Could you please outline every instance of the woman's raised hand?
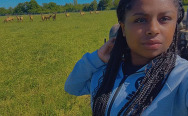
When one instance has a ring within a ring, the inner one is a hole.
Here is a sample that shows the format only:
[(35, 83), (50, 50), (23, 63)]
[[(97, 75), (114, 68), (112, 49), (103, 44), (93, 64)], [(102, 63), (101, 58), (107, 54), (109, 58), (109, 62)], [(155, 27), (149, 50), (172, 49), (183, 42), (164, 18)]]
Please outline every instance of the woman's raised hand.
[(115, 39), (117, 38), (113, 38), (111, 39), (104, 44), (97, 52), (99, 57), (104, 63), (108, 63), (108, 62), (110, 58), (110, 54), (115, 42)]

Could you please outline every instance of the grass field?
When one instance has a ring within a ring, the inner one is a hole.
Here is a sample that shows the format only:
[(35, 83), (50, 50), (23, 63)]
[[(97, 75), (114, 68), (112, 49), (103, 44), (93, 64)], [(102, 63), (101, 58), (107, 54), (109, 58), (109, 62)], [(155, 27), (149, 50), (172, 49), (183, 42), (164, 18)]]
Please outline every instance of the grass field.
[(28, 15), (24, 15), (24, 22), (17, 22), (16, 17), (13, 22), (3, 23), (3, 20), (7, 17), (0, 17), (0, 89), (0, 116), (87, 116), (91, 115), (90, 100), (90, 96), (86, 96), (78, 97), (70, 95), (64, 91), (64, 84), (66, 79), (77, 61), (81, 58), (84, 53), (94, 51), (104, 44), (104, 38), (108, 38), (109, 30), (113, 24), (117, 23), (117, 20), (115, 11), (105, 11), (98, 14), (92, 14), (86, 13), (86, 15), (81, 17), (79, 13), (70, 13), (70, 17), (66, 18), (64, 14), (57, 14), (56, 22), (52, 20), (43, 22), (40, 15), (34, 15), (34, 21), (31, 22)]

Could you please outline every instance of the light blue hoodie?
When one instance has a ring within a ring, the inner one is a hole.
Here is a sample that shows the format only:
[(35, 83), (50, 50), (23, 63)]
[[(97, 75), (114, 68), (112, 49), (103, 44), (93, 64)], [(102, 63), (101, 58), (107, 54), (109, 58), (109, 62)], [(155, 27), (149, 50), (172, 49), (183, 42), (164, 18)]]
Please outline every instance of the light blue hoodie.
[[(178, 56), (177, 57), (176, 63), (175, 67), (170, 74), (165, 84), (162, 89), (157, 96), (147, 108), (142, 112), (141, 116), (188, 116), (188, 61), (185, 60)], [(101, 61), (97, 54), (97, 51), (96, 51), (92, 53), (86, 53), (76, 64), (73, 70), (70, 74), (66, 81), (65, 86), (65, 91), (73, 95), (79, 96), (89, 94), (91, 95), (91, 107), (95, 88), (99, 85), (98, 84), (100, 78), (103, 74), (106, 68), (106, 64)], [(126, 99), (131, 92), (136, 90), (134, 86), (135, 81), (140, 77), (142, 77), (145, 75), (145, 71), (147, 67), (151, 64), (147, 64), (135, 73), (129, 76), (128, 77), (123, 84), (114, 101), (111, 108), (110, 113), (111, 116), (116, 116), (117, 114), (123, 106), (127, 101), (127, 99)], [(120, 82), (123, 78), (124, 76), (122, 70), (122, 66), (120, 66), (118, 74), (114, 85), (113, 90), (108, 102), (105, 115), (106, 114), (107, 114), (108, 109), (110, 104), (111, 104), (112, 98), (117, 89)]]

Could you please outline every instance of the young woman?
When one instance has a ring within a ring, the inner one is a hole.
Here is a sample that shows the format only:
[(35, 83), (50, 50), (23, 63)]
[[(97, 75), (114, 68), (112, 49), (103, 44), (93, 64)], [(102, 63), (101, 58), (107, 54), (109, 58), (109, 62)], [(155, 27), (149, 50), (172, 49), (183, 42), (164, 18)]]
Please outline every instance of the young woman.
[(188, 62), (180, 57), (179, 57), (177, 53), (178, 25), (182, 20), (184, 12), (181, 0), (120, 0), (117, 10), (117, 14), (120, 26), (116, 39), (111, 39), (107, 42), (98, 50), (92, 53), (86, 53), (77, 63), (68, 78), (65, 84), (65, 89), (68, 93), (79, 96), (80, 95), (91, 94), (91, 103), (93, 114), (95, 116), (123, 116), (139, 116), (137, 115), (146, 116), (188, 116)]

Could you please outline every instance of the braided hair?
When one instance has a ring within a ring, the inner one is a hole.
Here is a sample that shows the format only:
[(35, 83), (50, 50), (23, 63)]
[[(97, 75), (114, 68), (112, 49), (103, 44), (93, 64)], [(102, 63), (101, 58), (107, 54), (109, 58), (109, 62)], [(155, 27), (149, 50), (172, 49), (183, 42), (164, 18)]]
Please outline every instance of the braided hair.
[[(140, 85), (133, 96), (131, 98), (122, 108), (119, 112), (118, 115), (140, 115), (151, 103), (160, 91), (162, 88), (168, 77), (168, 75), (175, 66), (176, 57), (178, 52), (177, 47), (177, 40), (179, 32), (178, 29), (178, 25), (182, 20), (184, 16), (184, 11), (183, 6), (181, 0), (173, 0), (175, 5), (178, 9), (178, 18), (174, 35), (173, 40), (168, 50), (155, 58), (152, 60), (156, 62), (155, 63), (151, 68), (147, 70), (146, 74)], [(107, 103), (114, 85), (119, 68), (122, 62), (122, 56), (125, 56), (125, 58), (130, 55), (130, 51), (126, 41), (126, 39), (123, 35), (121, 27), (120, 27), (118, 31), (117, 36), (114, 47), (113, 47), (109, 61), (107, 65), (106, 71), (104, 74), (103, 80), (100, 85), (96, 91), (97, 91), (93, 99), (93, 116), (101, 116), (105, 114)], [(134, 1), (132, 0), (120, 0), (117, 10), (117, 16), (119, 21), (122, 22), (125, 20), (125, 16), (126, 12), (132, 8)]]

